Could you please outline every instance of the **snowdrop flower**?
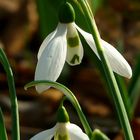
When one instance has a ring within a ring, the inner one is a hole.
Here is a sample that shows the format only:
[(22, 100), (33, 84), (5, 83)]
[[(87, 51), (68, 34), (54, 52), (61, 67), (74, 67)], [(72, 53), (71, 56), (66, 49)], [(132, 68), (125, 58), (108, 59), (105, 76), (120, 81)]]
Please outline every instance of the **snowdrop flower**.
[[(56, 81), (61, 73), (62, 70), (64, 65), (65, 61), (70, 65), (72, 66), (80, 64), (82, 60), (83, 56), (83, 47), (78, 33), (80, 33), (84, 38), (87, 43), (92, 50), (97, 56), (100, 60), (100, 58), (98, 54), (94, 40), (91, 34), (84, 31), (74, 23), (75, 18), (74, 14), (74, 10), (70, 4), (69, 3), (65, 3), (61, 8), (59, 14), (59, 21), (58, 25), (55, 30), (46, 37), (41, 46), (38, 53), (38, 61), (35, 73), (35, 80), (47, 80)], [(131, 68), (128, 63), (120, 53), (111, 45), (105, 41), (101, 39), (101, 43), (102, 45), (109, 62), (111, 67), (113, 71), (122, 76), (129, 78), (132, 76), (132, 72)], [(47, 89), (48, 87), (41, 85), (39, 85), (35, 87), (39, 93)]]
[(80, 127), (79, 127), (76, 125), (69, 122), (65, 123), (58, 123), (52, 128), (41, 132), (31, 138), (30, 140), (51, 140), (54, 136), (54, 140), (89, 140), (88, 136), (84, 133), (83, 132)]
[(63, 107), (59, 109), (58, 118), (58, 123), (52, 128), (41, 132), (31, 138), (30, 140), (51, 140), (54, 136), (54, 140), (89, 140), (88, 136), (82, 131), (80, 127), (76, 125), (69, 122), (69, 118), (67, 113), (64, 107)]

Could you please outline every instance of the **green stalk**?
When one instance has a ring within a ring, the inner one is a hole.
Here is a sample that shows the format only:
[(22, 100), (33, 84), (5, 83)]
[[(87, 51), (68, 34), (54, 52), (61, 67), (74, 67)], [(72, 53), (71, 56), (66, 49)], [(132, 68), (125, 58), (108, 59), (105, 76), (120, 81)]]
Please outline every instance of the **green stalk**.
[(0, 140), (7, 140), (7, 136), (6, 129), (5, 127), (3, 114), (1, 108), (0, 109)]
[(31, 82), (26, 85), (25, 86), (25, 90), (30, 87), (35, 86), (40, 84), (44, 84), (42, 85), (47, 84), (45, 85), (53, 87), (61, 91), (69, 100), (72, 104), (76, 110), (80, 119), (81, 122), (84, 128), (86, 133), (89, 137), (90, 139), (92, 136), (92, 130), (89, 125), (83, 112), (78, 101), (74, 95), (68, 88), (61, 84), (57, 82), (47, 81), (41, 80), (43, 81), (35, 81)]
[(14, 80), (13, 73), (7, 58), (2, 48), (0, 48), (0, 59), (3, 66), (6, 72), (8, 81), (9, 91), (10, 95), (11, 109), (12, 125), (12, 140), (20, 140), (20, 135), (19, 124), (19, 120), (18, 107), (16, 93)]
[(128, 140), (134, 140), (132, 132), (128, 118), (123, 101), (121, 97), (121, 95), (115, 78), (111, 68), (106, 57), (100, 41), (100, 36), (95, 22), (89, 6), (86, 0), (78, 0), (84, 12), (85, 16), (86, 19), (90, 30), (94, 39), (98, 53), (100, 57), (102, 64), (103, 68), (105, 72), (106, 77), (108, 86), (112, 92), (111, 91), (111, 95), (115, 104), (115, 105), (119, 119), (121, 125), (123, 129), (125, 135), (125, 139)]

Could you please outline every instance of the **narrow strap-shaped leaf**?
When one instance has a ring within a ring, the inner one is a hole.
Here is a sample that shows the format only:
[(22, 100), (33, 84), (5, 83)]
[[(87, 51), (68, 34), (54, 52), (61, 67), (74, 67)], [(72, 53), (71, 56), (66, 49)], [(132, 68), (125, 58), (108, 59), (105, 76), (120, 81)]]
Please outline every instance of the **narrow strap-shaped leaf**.
[(139, 94), (140, 88), (140, 76), (137, 80), (137, 82), (136, 82), (132, 91), (130, 95), (131, 111), (131, 118), (133, 118), (135, 111), (136, 107), (140, 97), (140, 92)]
[(0, 60), (6, 72), (8, 82), (10, 97), (11, 107), (12, 123), (12, 140), (20, 140), (19, 122), (19, 118), (18, 107), (16, 93), (15, 85), (14, 80), (13, 73), (9, 63), (7, 57), (4, 52), (2, 48), (0, 48)]
[(139, 92), (140, 88), (140, 55), (139, 55), (136, 61), (137, 61), (133, 74), (133, 75), (128, 88), (128, 92), (130, 97), (131, 109), (131, 116), (133, 117), (137, 103), (138, 103), (140, 96)]
[(3, 114), (1, 108), (0, 109), (0, 140), (7, 140), (7, 134), (4, 122), (4, 119)]
[(135, 88), (135, 86), (138, 81), (140, 74), (140, 54), (139, 56), (136, 61), (137, 61), (136, 64), (135, 68), (133, 72), (133, 75), (128, 88), (129, 95), (131, 96), (134, 88)]
[(126, 84), (124, 83), (124, 79), (118, 75), (116, 74), (115, 73), (116, 80), (118, 84), (119, 89), (121, 94), (122, 99), (124, 103), (127, 114), (129, 119), (131, 119), (131, 114), (130, 107), (131, 107), (130, 104), (131, 106), (130, 101), (128, 94), (127, 87), (126, 89)]

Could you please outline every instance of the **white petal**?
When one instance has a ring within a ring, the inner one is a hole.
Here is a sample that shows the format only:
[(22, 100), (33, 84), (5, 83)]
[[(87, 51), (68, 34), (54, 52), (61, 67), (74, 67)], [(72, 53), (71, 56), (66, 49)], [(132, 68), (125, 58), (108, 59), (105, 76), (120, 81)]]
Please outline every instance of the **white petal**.
[[(66, 60), (68, 64), (73, 66), (76, 65), (80, 64), (82, 60), (83, 56), (83, 47), (81, 42), (77, 31), (73, 23), (71, 23), (67, 25), (67, 55)], [(72, 41), (72, 46), (69, 42), (69, 40)]]
[(112, 68), (114, 72), (118, 73), (118, 74), (128, 78), (131, 78), (132, 76), (132, 71), (130, 65), (128, 63), (120, 53), (111, 45), (103, 40), (102, 39), (102, 44), (104, 48), (104, 50), (106, 54)]
[[(113, 71), (122, 76), (129, 78), (131, 78), (132, 74), (132, 71), (130, 66), (123, 56), (116, 50), (113, 46), (101, 39), (101, 44), (102, 42), (103, 48), (104, 50), (108, 60), (110, 64)], [(93, 41), (92, 35), (84, 31), (75, 24), (75, 26), (85, 39), (88, 44), (98, 57), (100, 59), (98, 54), (97, 51), (94, 40)]]
[(30, 139), (31, 140), (51, 140), (55, 133), (56, 129), (56, 124), (53, 128), (43, 131), (37, 134)]
[[(57, 31), (55, 35), (50, 41), (47, 46), (42, 53), (38, 61), (35, 73), (35, 80), (47, 80), (56, 81), (60, 74), (64, 65), (66, 57), (67, 46), (66, 43), (66, 34), (67, 30), (66, 29), (66, 25), (64, 24), (59, 24)], [(43, 92), (44, 90), (48, 89), (48, 87), (44, 85), (37, 85), (36, 88), (39, 93)]]
[(39, 49), (37, 57), (39, 58), (37, 59), (39, 59), (46, 46), (47, 46), (50, 41), (54, 36), (57, 30), (55, 30), (49, 34), (44, 40), (41, 45)]
[(82, 131), (80, 127), (74, 124), (70, 123), (69, 122), (66, 126), (70, 135), (71, 140), (89, 140), (88, 136)]

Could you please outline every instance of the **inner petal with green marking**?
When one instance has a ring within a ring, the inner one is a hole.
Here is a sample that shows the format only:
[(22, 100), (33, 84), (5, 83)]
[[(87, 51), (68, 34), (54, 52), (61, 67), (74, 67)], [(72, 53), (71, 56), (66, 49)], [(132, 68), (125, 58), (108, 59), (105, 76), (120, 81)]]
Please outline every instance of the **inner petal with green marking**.
[(77, 36), (73, 37), (71, 37), (67, 38), (67, 42), (69, 47), (75, 47), (79, 45), (79, 37)]
[(80, 39), (78, 32), (74, 25), (74, 23), (69, 23), (67, 26), (67, 55), (66, 60), (68, 63), (69, 64), (75, 66), (73, 65), (77, 65), (80, 64), (83, 57), (83, 47), (81, 42)]
[(70, 140), (70, 138), (68, 130), (66, 126), (66, 125), (70, 123), (68, 122), (66, 123), (57, 123), (57, 129), (56, 133), (54, 137), (54, 140)]
[(54, 140), (70, 140), (69, 136), (67, 135), (61, 136), (61, 135), (57, 133), (54, 138)]

